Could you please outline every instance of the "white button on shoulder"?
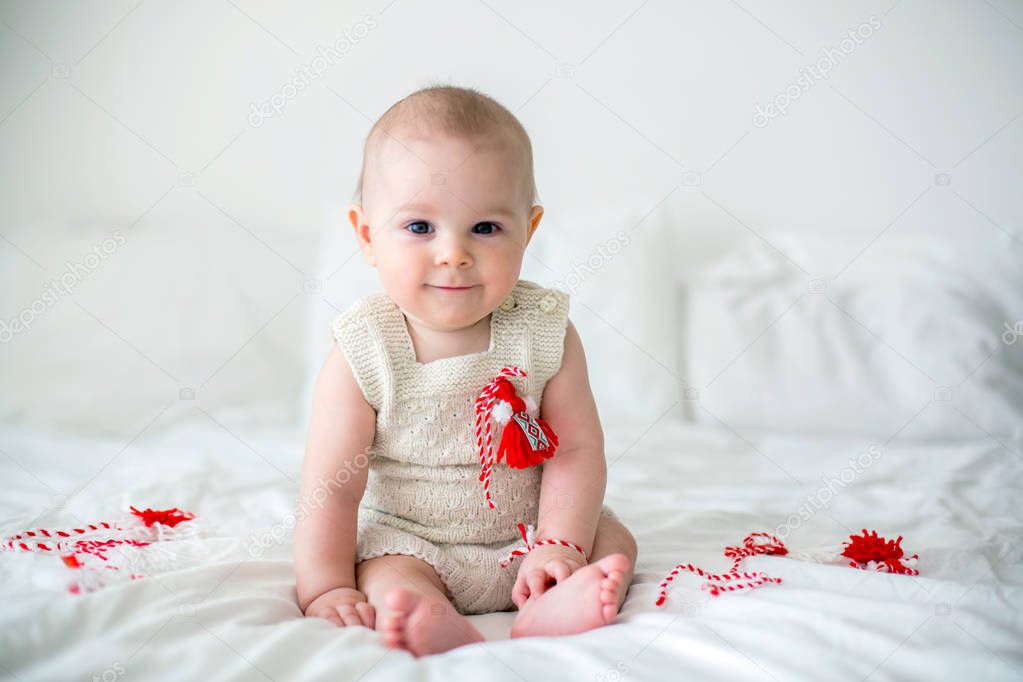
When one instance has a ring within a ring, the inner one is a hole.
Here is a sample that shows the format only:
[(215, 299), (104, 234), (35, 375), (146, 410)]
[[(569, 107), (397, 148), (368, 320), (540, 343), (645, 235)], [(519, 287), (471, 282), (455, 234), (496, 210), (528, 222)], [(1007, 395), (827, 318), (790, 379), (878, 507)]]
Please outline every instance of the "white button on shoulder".
[(552, 293), (548, 293), (539, 300), (538, 305), (539, 307), (544, 313), (549, 314), (555, 311), (557, 307), (557, 297)]
[(505, 311), (508, 311), (512, 310), (517, 306), (517, 302), (514, 295), (509, 295), (507, 299), (501, 304), (500, 308)]

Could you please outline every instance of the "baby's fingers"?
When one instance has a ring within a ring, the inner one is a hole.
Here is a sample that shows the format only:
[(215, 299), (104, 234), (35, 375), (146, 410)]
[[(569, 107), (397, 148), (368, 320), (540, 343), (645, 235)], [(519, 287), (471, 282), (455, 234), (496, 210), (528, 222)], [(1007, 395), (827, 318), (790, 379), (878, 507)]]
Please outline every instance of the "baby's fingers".
[(568, 564), (562, 559), (553, 559), (545, 564), (545, 569), (548, 574), (554, 577), (557, 583), (560, 583), (571, 575), (572, 571)]
[(329, 621), (339, 627), (343, 627), (344, 623), (341, 617), (336, 610), (332, 609), (326, 610), (316, 612), (315, 614), (307, 614), (313, 617), (322, 618)]
[(356, 610), (361, 619), (361, 623), (365, 626), (371, 629), (375, 629), (375, 609), (369, 602), (359, 602), (354, 605)]
[(320, 606), (315, 606), (306, 612), (306, 617), (317, 618), (321, 618), (329, 621), (339, 627), (344, 627), (344, 622), (341, 616), (334, 607)]
[(533, 569), (527, 573), (526, 579), (529, 590), (530, 596), (539, 596), (545, 591), (548, 576), (543, 569)]
[(354, 605), (350, 604), (343, 604), (338, 606), (336, 610), (345, 626), (350, 626), (361, 625), (363, 624), (357, 611)]
[(529, 590), (525, 580), (522, 576), (518, 576), (513, 589), (512, 596), (513, 602), (517, 608), (521, 608), (522, 604), (529, 598)]

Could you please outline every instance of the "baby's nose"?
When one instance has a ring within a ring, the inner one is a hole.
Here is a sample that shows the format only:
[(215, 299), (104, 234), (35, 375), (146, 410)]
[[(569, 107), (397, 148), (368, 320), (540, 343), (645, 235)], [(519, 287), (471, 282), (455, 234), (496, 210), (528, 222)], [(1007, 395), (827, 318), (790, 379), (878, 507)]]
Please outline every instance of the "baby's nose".
[(472, 264), (472, 256), (464, 241), (456, 236), (451, 236), (445, 239), (440, 239), (436, 242), (438, 245), (435, 259), (435, 263), (439, 266), (464, 267)]

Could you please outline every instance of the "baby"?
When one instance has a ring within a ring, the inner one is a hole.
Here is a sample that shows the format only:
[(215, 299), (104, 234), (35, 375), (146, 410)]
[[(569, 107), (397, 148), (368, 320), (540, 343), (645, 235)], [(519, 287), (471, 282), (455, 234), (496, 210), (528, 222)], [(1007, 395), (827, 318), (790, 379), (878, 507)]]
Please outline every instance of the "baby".
[(377, 121), (367, 137), (356, 200), (347, 212), (365, 260), (378, 270), (384, 290), (361, 298), (332, 322), (333, 343), (315, 385), (301, 486), (302, 499), (323, 499), (323, 506), (297, 522), (294, 537), (298, 603), (306, 616), (324, 618), (340, 626), (362, 625), (382, 632), (386, 644), (422, 656), (485, 640), (466, 615), (518, 609), (511, 637), (570, 635), (614, 622), (629, 589), (637, 552), (634, 538), (602, 500), (607, 480), (603, 433), (589, 383), (581, 337), (567, 317), (569, 294), (519, 279), (524, 252), (544, 213), (536, 201), (531, 142), (520, 122), (502, 105), (475, 90), (441, 86), (422, 89), (397, 102)]

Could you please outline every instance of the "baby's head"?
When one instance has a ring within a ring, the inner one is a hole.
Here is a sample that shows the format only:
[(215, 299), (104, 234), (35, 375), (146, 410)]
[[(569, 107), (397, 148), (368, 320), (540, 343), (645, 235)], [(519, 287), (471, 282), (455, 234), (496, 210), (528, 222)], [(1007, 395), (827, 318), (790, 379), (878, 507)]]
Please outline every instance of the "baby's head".
[(421, 89), (392, 105), (375, 124), (366, 139), (362, 168), (355, 201), (347, 211), (367, 263), (377, 268), (385, 291), (407, 315), (435, 330), (450, 331), (472, 326), (503, 303), (519, 278), (525, 248), (539, 224), (544, 209), (537, 204), (530, 139), (520, 122), (498, 102), (474, 90), (444, 86)]

